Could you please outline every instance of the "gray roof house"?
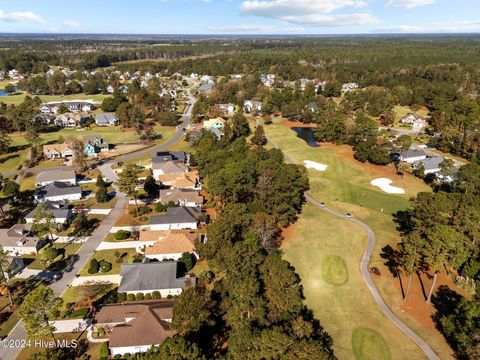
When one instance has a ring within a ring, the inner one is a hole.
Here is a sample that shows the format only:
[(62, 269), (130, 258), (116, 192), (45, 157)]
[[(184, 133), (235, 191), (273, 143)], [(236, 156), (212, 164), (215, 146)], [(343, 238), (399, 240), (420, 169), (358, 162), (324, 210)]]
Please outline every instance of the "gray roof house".
[(47, 185), (37, 189), (34, 195), (35, 200), (38, 202), (42, 202), (49, 201), (53, 202), (68, 201), (74, 201), (82, 199), (82, 190), (80, 186), (70, 186), (63, 182), (59, 182), (55, 181)]
[(73, 170), (61, 169), (55, 169), (53, 170), (46, 170), (39, 173), (36, 178), (35, 181), (36, 186), (44, 186), (50, 184), (54, 182), (61, 182), (72, 186), (76, 185), (76, 175)]
[(170, 230), (193, 229), (197, 229), (198, 227), (199, 220), (202, 214), (201, 208), (197, 207), (173, 207), (167, 209), (166, 215), (150, 216), (150, 230)]
[(174, 152), (157, 152), (152, 158), (152, 163), (159, 163), (173, 161), (178, 161), (188, 165), (189, 161), (189, 154), (185, 152), (181, 151), (178, 151)]
[(410, 150), (402, 151), (400, 153), (400, 157), (398, 158), (402, 161), (408, 162), (409, 163), (413, 163), (417, 161), (425, 159), (427, 155), (423, 150), (413, 149), (408, 149)]
[(118, 124), (119, 120), (119, 119), (115, 114), (111, 113), (101, 113), (95, 115), (95, 121), (96, 125), (101, 126), (114, 126)]
[(444, 158), (440, 156), (435, 156), (431, 157), (428, 157), (424, 159), (417, 161), (414, 163), (414, 167), (418, 167), (423, 164), (424, 170), (424, 174), (427, 174), (440, 172), (441, 168), (440, 169), (440, 165), (444, 160)]
[(99, 136), (94, 135), (90, 135), (88, 136), (84, 136), (83, 139), (85, 145), (89, 144), (93, 146), (96, 150), (97, 151), (107, 151), (111, 148), (110, 147), (109, 143), (104, 139)]
[(5, 251), (14, 256), (36, 253), (45, 245), (45, 241), (37, 238), (34, 234), (30, 232), (29, 226), (22, 224), (17, 224), (9, 229), (0, 229), (0, 248)]
[(177, 270), (178, 266), (176, 261), (165, 261), (161, 262), (139, 263), (121, 265), (121, 269), (120, 273), (121, 279), (118, 289), (119, 293), (150, 293), (154, 291), (160, 291), (162, 298), (171, 295), (177, 295), (181, 293), (183, 289), (189, 285), (194, 286), (196, 281), (195, 277), (178, 277)]
[[(52, 214), (54, 222), (58, 224), (63, 224), (73, 216), (72, 211), (66, 207), (60, 202), (56, 202), (46, 201), (45, 203)], [(37, 209), (37, 207), (24, 217), (27, 223), (33, 223)]]

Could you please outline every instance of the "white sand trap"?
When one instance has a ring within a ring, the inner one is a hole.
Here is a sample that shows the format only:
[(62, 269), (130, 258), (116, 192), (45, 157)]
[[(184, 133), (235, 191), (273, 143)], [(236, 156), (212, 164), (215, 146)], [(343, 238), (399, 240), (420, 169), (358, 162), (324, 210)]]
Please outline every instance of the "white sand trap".
[(379, 178), (371, 181), (371, 185), (379, 187), (382, 190), (387, 193), (396, 194), (404, 194), (405, 190), (401, 188), (390, 185), (393, 181), (387, 178)]
[(308, 160), (304, 160), (303, 163), (304, 164), (306, 168), (312, 168), (319, 171), (324, 171), (327, 169), (327, 165), (312, 161)]

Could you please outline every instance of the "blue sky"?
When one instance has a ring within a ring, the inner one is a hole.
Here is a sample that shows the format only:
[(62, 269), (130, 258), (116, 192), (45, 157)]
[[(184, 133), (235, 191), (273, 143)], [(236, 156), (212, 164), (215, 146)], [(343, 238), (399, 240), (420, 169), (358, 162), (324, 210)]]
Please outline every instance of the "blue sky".
[(164, 34), (329, 34), (376, 33), (383, 32), (396, 33), (425, 32), (480, 32), (480, 0), (474, 0), (134, 0), (0, 0), (0, 32), (105, 33)]

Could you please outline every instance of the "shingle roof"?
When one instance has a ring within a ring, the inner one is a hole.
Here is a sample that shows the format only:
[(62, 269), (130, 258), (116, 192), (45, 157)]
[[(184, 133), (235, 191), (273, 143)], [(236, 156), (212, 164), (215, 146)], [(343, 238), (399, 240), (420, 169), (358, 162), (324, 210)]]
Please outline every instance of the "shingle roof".
[(188, 166), (184, 165), (183, 162), (177, 161), (168, 161), (164, 162), (153, 162), (152, 165), (152, 169), (155, 170), (162, 170), (164, 174), (172, 174), (183, 173), (188, 171)]
[(152, 158), (152, 163), (160, 162), (175, 161), (180, 161), (184, 163), (187, 161), (188, 157), (188, 153), (181, 151), (177, 151), (179, 152), (157, 152)]
[(200, 203), (204, 202), (203, 201), (203, 196), (199, 195), (197, 191), (181, 189), (160, 189), (160, 195), (159, 200), (163, 203), (174, 202), (176, 203), (180, 201)]
[[(167, 262), (139, 263), (122, 265), (120, 274), (121, 276), (121, 281), (119, 285), (118, 292), (145, 291), (152, 291), (164, 289), (170, 289), (185, 288), (187, 278), (183, 277), (177, 277), (177, 261), (169, 261)], [(189, 278), (194, 286), (195, 278)]]
[(403, 158), (411, 158), (415, 157), (426, 156), (426, 154), (423, 150), (413, 149), (408, 149), (410, 150), (402, 151), (400, 152), (400, 156)]
[(62, 182), (54, 181), (43, 188), (44, 193), (45, 191), (45, 197), (50, 197), (63, 196), (75, 194), (81, 194), (82, 192), (81, 187), (79, 186), (69, 186), (66, 184)]
[(167, 209), (167, 214), (165, 215), (151, 216), (150, 220), (152, 224), (161, 224), (184, 223), (188, 223), (197, 222), (199, 217), (201, 214), (201, 209), (193, 207), (173, 207)]
[(195, 242), (197, 237), (195, 233), (187, 232), (177, 232), (166, 235), (166, 236), (160, 233), (158, 235), (156, 231), (140, 232), (140, 241), (144, 241), (145, 238), (151, 239), (156, 237), (154, 244), (145, 248), (145, 255), (151, 255), (174, 254), (183, 253), (187, 252), (191, 253), (195, 251)]
[[(50, 202), (46, 201), (48, 202), (43, 203), (47, 205), (52, 214), (55, 219), (61, 218), (62, 219), (67, 218), (70, 212), (70, 210), (66, 208), (59, 208), (52, 206)], [(29, 213), (25, 216), (25, 219), (33, 219), (37, 210), (37, 208), (35, 208)]]
[(40, 183), (58, 181), (64, 181), (74, 179), (76, 179), (76, 175), (74, 171), (72, 170), (60, 169), (57, 169), (53, 170), (46, 170), (41, 172), (37, 175), (36, 180), (35, 180), (37, 184)]
[(115, 114), (111, 113), (101, 113), (95, 115), (95, 119), (96, 123), (104, 123), (108, 124), (117, 122), (118, 121), (118, 117)]
[(39, 239), (30, 232), (26, 225), (22, 224), (17, 224), (8, 229), (0, 229), (0, 246), (18, 246), (17, 242), (20, 240), (23, 242), (23, 246), (28, 247), (33, 247), (37, 245)]
[(174, 330), (170, 328), (170, 323), (164, 319), (171, 319), (173, 311), (173, 303), (162, 301), (161, 302), (134, 304), (120, 304), (104, 305), (95, 317), (98, 324), (112, 324), (126, 321), (127, 318), (134, 318), (127, 323), (114, 327), (109, 338), (109, 347), (123, 347), (147, 345), (159, 345), (167, 338), (177, 334)]
[(434, 156), (432, 157), (428, 157), (425, 159), (415, 162), (415, 164), (423, 164), (425, 170), (433, 170), (438, 169), (440, 168), (440, 164), (444, 161), (444, 158), (440, 156)]

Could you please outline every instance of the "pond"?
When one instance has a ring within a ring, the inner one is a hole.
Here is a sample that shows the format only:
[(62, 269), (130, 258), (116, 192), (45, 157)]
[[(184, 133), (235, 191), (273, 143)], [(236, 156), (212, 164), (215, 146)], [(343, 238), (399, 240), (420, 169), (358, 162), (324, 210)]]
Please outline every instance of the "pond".
[(313, 147), (317, 147), (319, 146), (315, 138), (314, 131), (315, 133), (315, 128), (309, 127), (292, 127), (292, 130), (296, 133), (298, 137), (304, 140), (309, 146)]
[(9, 96), (9, 94), (5, 92), (5, 91), (0, 89), (0, 97)]

